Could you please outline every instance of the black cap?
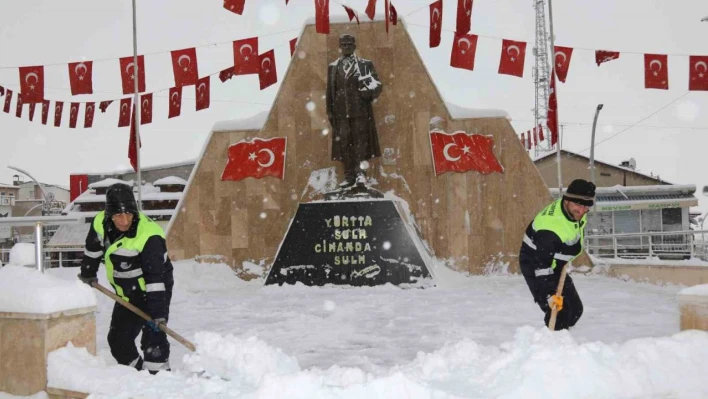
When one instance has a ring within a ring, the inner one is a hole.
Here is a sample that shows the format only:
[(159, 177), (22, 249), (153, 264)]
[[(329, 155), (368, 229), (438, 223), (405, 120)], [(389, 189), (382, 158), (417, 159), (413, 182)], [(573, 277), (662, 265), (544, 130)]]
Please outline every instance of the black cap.
[(125, 184), (121, 183), (117, 183), (110, 186), (106, 194), (106, 215), (109, 219), (113, 215), (124, 213), (131, 213), (137, 216), (138, 212), (137, 204), (134, 197), (132, 188)]
[(566, 200), (587, 206), (592, 206), (594, 203), (596, 185), (591, 182), (581, 179), (576, 179), (570, 183), (563, 196), (563, 200)]

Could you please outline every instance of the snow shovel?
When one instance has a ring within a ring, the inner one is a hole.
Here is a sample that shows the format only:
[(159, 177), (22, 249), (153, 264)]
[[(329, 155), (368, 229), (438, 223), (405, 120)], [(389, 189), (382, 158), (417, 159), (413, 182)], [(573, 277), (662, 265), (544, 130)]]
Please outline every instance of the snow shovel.
[[(135, 306), (131, 304), (96, 282), (92, 282), (91, 286), (112, 299), (116, 302), (130, 310), (142, 318), (147, 321), (153, 321), (153, 319), (147, 314)], [(184, 338), (163, 324), (157, 324), (159, 329), (167, 334), (183, 345), (192, 352), (196, 351), (194, 344)]]
[[(562, 270), (556, 293), (557, 296), (562, 296), (562, 293), (567, 273), (568, 266), (570, 262), (569, 262), (564, 265)], [(559, 311), (554, 304), (552, 307), (552, 311), (548, 326), (551, 331), (555, 331), (555, 327), (557, 316)]]

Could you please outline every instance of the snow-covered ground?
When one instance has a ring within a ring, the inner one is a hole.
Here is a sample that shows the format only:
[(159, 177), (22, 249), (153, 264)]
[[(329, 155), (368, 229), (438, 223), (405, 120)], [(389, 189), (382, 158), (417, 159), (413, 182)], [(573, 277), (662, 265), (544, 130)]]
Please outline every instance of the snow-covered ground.
[[(81, 348), (63, 348), (49, 355), (50, 386), (95, 393), (96, 398), (158, 397), (163, 398), (436, 398), (708, 398), (708, 333), (697, 331), (679, 332), (678, 286), (659, 286), (623, 281), (598, 275), (573, 275), (586, 311), (574, 330), (551, 333), (543, 327), (540, 310), (534, 303), (520, 275), (466, 276), (437, 265), (438, 288), (402, 289), (392, 286), (348, 288), (344, 287), (262, 286), (262, 280), (243, 282), (225, 265), (175, 261), (175, 289), (169, 326), (198, 345), (194, 354), (172, 340), (172, 372), (154, 376), (116, 365), (107, 347), (106, 336), (113, 303), (98, 292), (97, 337), (99, 353), (95, 358)], [(64, 279), (75, 279), (79, 269), (52, 269), (46, 273)], [(101, 272), (101, 284), (108, 285)]]

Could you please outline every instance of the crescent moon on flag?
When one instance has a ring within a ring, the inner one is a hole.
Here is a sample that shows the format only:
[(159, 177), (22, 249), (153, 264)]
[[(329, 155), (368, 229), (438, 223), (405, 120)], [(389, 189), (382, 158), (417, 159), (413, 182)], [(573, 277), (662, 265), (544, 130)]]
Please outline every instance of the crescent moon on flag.
[(178, 58), (178, 65), (181, 66), (182, 66), (181, 60), (185, 59), (189, 62), (186, 64), (191, 65), (191, 57), (190, 57), (187, 55), (183, 55)]
[(94, 110), (93, 106), (89, 105), (88, 107), (87, 105), (86, 112), (90, 113), (93, 112), (93, 108)]
[(244, 49), (247, 48), (249, 49), (249, 55), (252, 54), (253, 54), (253, 49), (251, 45), (249, 44), (245, 44), (241, 46), (239, 52), (243, 55), (247, 55), (245, 54), (244, 53)]
[(202, 82), (198, 87), (196, 91), (201, 93), (202, 89), (202, 88), (206, 89), (206, 83)]
[(129, 62), (131, 63), (127, 64), (126, 69), (125, 67), (126, 74), (131, 75), (130, 69), (134, 67), (135, 66), (134, 62)]
[(26, 75), (25, 76), (25, 81), (26, 83), (30, 83), (29, 81), (30, 77), (34, 77), (35, 81), (34, 83), (37, 83), (39, 80), (39, 78), (37, 74), (33, 72), (31, 72)]
[(561, 51), (556, 51), (554, 55), (555, 58), (558, 58), (560, 55), (563, 59), (562, 64), (565, 64), (567, 61), (567, 57), (565, 53)]
[(71, 110), (70, 114), (73, 115), (77, 112), (77, 109), (74, 105), (72, 108), (71, 106)]
[(659, 71), (662, 69), (663, 65), (660, 60), (652, 60), (649, 64), (649, 69), (653, 70), (653, 66), (654, 64), (658, 64), (659, 67), (657, 71)]
[(274, 164), (275, 157), (273, 152), (269, 149), (262, 149), (258, 151), (258, 153), (265, 152), (269, 155), (269, 160), (268, 162), (264, 164), (259, 161), (257, 161), (260, 166), (265, 168), (269, 167)]
[(55, 111), (58, 112), (61, 108), (57, 103), (55, 106)]
[(698, 67), (701, 66), (703, 67), (703, 72), (704, 72), (708, 71), (708, 65), (707, 63), (703, 61), (699, 61), (694, 65), (694, 69), (698, 71)]
[(454, 158), (449, 155), (449, 149), (454, 146), (458, 146), (454, 143), (450, 143), (446, 145), (445, 146), (443, 150), (443, 154), (446, 160), (453, 162), (459, 160), (461, 156)]
[(143, 109), (147, 109), (147, 105), (146, 104), (150, 105), (149, 104), (149, 103), (148, 99), (144, 99), (142, 103), (142, 105)]
[[(75, 73), (77, 76), (80, 75), (85, 75), (87, 72), (87, 66), (83, 63), (79, 63), (75, 68)], [(80, 74), (78, 70), (83, 69), (83, 74)]]
[(517, 56), (520, 54), (520, 50), (518, 46), (514, 45), (510, 45), (507, 49), (507, 54), (511, 56), (511, 49), (516, 50), (516, 55), (513, 56)]
[(179, 98), (179, 94), (176, 92), (175, 92), (171, 95), (171, 99), (175, 102), (177, 102)]
[(458, 40), (458, 45), (461, 49), (462, 47), (461, 43), (466, 43), (467, 45), (467, 46), (466, 50), (470, 49), (471, 45), (471, 43), (468, 38), (463, 37)]
[[(432, 12), (432, 19), (434, 22), (439, 20), (440, 18), (440, 11), (438, 8), (434, 8)], [(437, 15), (437, 19), (436, 17)]]
[(123, 113), (127, 110), (128, 106), (127, 104), (123, 104), (121, 107), (121, 113)]
[(264, 65), (267, 60), (269, 66), (269, 68), (272, 63), (271, 59), (268, 56), (261, 61), (261, 67), (263, 68), (267, 68)]

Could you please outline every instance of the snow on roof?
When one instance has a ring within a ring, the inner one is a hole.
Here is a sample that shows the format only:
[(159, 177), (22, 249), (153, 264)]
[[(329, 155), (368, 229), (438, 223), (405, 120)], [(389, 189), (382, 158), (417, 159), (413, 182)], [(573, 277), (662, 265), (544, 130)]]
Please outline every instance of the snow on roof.
[[(193, 166), (197, 160), (188, 160), (186, 161), (181, 161), (173, 163), (155, 165), (151, 166), (141, 166), (141, 172), (150, 171), (185, 166)], [(109, 172), (75, 172), (70, 175), (81, 175), (83, 174), (104, 176), (119, 175), (132, 173), (136, 172), (132, 169), (119, 169)]]
[(0, 183), (0, 188), (7, 189), (11, 188), (15, 189), (19, 189), (19, 187), (17, 186), (12, 185), (8, 184), (4, 184)]
[(466, 108), (447, 102), (444, 103), (453, 119), (468, 119), (491, 118), (504, 118), (508, 120), (512, 120), (509, 115), (505, 110), (489, 109), (476, 109)]
[(154, 186), (163, 185), (186, 185), (187, 181), (179, 177), (175, 176), (170, 176), (156, 180), (153, 184)]
[[(39, 272), (36, 268), (11, 265), (0, 268), (0, 312), (47, 314), (74, 309), (88, 308), (96, 306), (96, 298), (91, 288), (77, 279), (70, 281)], [(28, 248), (31, 253), (34, 249), (33, 245)]]
[[(675, 193), (690, 194), (694, 194), (696, 190), (696, 185), (656, 185), (634, 186), (628, 186), (617, 185), (609, 187), (596, 187), (596, 195), (623, 193), (626, 194), (655, 194), (659, 193), (664, 194)], [(558, 188), (550, 188), (550, 192), (554, 195), (558, 195)]]
[[(156, 201), (175, 200), (179, 200), (183, 193), (181, 192), (149, 192), (143, 191), (141, 194), (142, 201)], [(87, 191), (75, 199), (73, 203), (97, 203), (95, 202), (104, 203), (106, 200), (106, 195), (102, 194), (93, 194)], [(137, 201), (137, 194), (136, 199)]]
[(131, 186), (135, 183), (131, 180), (132, 181), (124, 181), (119, 179), (109, 178), (108, 178), (103, 180), (89, 184), (89, 188), (93, 189), (98, 188), (102, 188), (109, 187), (114, 184), (119, 183), (125, 184)]
[(269, 112), (263, 111), (250, 117), (239, 119), (219, 121), (214, 124), (211, 130), (215, 132), (230, 131), (257, 130), (261, 130), (267, 120)]
[(48, 247), (83, 247), (90, 228), (91, 223), (79, 223), (75, 224), (67, 224), (61, 225), (46, 245)]

